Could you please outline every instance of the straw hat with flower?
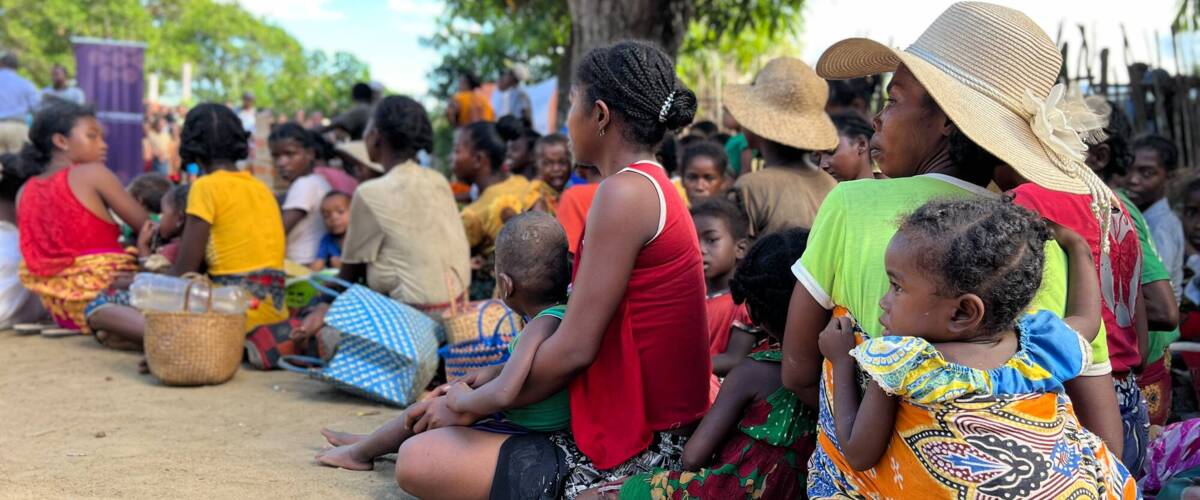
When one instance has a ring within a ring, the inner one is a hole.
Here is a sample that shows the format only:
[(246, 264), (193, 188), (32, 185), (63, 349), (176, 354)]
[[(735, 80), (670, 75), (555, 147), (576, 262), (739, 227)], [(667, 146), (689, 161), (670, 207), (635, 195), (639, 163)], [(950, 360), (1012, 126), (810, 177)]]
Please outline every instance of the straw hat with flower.
[(1106, 235), (1113, 195), (1108, 188), (1085, 164), (1086, 140), (1101, 140), (1103, 123), (1077, 95), (1069, 94), (1065, 86), (1056, 82), (1062, 62), (1060, 51), (1046, 33), (1022, 12), (983, 2), (959, 2), (945, 10), (910, 47), (901, 51), (868, 39), (852, 38), (836, 43), (823, 53), (816, 66), (817, 73), (827, 79), (845, 79), (894, 71), (903, 63), (956, 126), (970, 139), (1018, 171), (1024, 178), (1046, 188), (1068, 193), (1093, 195), (1092, 208)]
[(752, 84), (731, 85), (725, 88), (723, 95), (724, 105), (742, 127), (763, 138), (795, 148), (813, 151), (822, 151), (836, 148), (838, 144), (837, 130), (824, 110), (828, 95), (828, 84), (801, 60), (789, 57), (781, 57), (769, 61), (758, 74)]

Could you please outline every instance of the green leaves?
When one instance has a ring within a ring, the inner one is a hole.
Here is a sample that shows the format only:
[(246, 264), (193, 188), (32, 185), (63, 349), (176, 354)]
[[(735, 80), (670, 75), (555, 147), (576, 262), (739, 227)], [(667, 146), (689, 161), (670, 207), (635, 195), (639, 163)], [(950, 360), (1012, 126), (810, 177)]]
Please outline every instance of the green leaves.
[(353, 82), (369, 79), (369, 67), (352, 55), (343, 53), (306, 52), (296, 39), (281, 28), (246, 11), (236, 4), (204, 0), (0, 0), (0, 47), (16, 49), (22, 60), (22, 72), (40, 85), (49, 84), (50, 68), (57, 63), (73, 69), (74, 60), (69, 39), (74, 35), (142, 41), (147, 43), (146, 73), (158, 73), (164, 81), (180, 80), (184, 62), (194, 64), (193, 89), (196, 100), (237, 101), (245, 90), (255, 92), (259, 107), (289, 112), (299, 109), (320, 110), (328, 114), (349, 101), (349, 89)]

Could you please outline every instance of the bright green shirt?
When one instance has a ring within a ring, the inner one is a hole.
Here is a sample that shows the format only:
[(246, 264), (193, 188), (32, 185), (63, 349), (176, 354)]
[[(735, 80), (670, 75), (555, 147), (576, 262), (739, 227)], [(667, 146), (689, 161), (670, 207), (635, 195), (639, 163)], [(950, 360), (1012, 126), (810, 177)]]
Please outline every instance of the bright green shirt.
[[(1142, 213), (1122, 190), (1115, 190), (1116, 193), (1135, 224), (1143, 254), (1142, 282), (1143, 286), (1156, 281), (1170, 280), (1170, 275), (1158, 255), (1152, 235)], [(1167, 346), (1180, 338), (1180, 332), (1178, 328), (1171, 331), (1149, 331), (1147, 363), (1152, 363), (1162, 358)]]
[[(551, 432), (568, 429), (570, 422), (570, 404), (568, 392), (563, 390), (540, 402), (523, 407), (509, 410), (505, 412), (505, 417), (514, 423), (533, 431), (544, 432)], [(565, 314), (566, 305), (558, 305), (549, 308), (536, 315), (533, 319), (545, 316), (551, 316), (562, 320)], [(516, 336), (510, 344), (510, 353), (515, 349), (520, 337)]]
[[(976, 196), (996, 197), (995, 193), (958, 179), (940, 174), (893, 179), (869, 179), (839, 183), (826, 197), (811, 228), (806, 251), (792, 268), (794, 274), (817, 302), (831, 310), (835, 305), (847, 308), (868, 335), (876, 337), (883, 333), (879, 320), (882, 314), (878, 303), (890, 288), (884, 265), (885, 253), (902, 217), (930, 200)], [(1065, 312), (1067, 296), (1067, 277), (1066, 256), (1055, 241), (1047, 241), (1042, 285), (1029, 308), (1030, 312), (1048, 310), (1062, 316)], [(1098, 375), (1110, 372), (1106, 337), (1103, 324), (1100, 333), (1092, 343), (1093, 362), (1084, 375)]]

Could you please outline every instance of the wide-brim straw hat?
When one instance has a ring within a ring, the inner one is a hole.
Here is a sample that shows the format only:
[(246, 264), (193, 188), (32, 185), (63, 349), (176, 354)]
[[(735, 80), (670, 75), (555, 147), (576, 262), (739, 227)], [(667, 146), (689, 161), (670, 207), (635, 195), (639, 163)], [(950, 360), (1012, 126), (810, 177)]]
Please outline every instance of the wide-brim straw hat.
[(339, 144), (335, 147), (336, 151), (352, 158), (356, 161), (366, 166), (372, 170), (379, 173), (384, 173), (385, 169), (380, 165), (371, 161), (364, 142), (360, 140), (358, 141), (352, 141)]
[(815, 72), (827, 79), (846, 79), (894, 71), (903, 63), (956, 126), (970, 139), (1018, 171), (1024, 178), (1048, 189), (1075, 194), (1092, 194), (1098, 203), (1107, 204), (1112, 194), (1084, 163), (1086, 148), (1082, 139), (1096, 139), (1102, 124), (1077, 95), (1069, 95), (1064, 86), (1055, 84), (1063, 61), (1058, 48), (1045, 32), (1021, 11), (983, 2), (959, 2), (945, 10), (910, 47), (901, 51), (868, 39), (854, 38), (835, 43), (820, 56)]
[(722, 96), (724, 105), (743, 128), (763, 138), (795, 148), (813, 151), (822, 151), (834, 149), (838, 146), (838, 135), (835, 127), (824, 109), (828, 95), (828, 85), (814, 70), (801, 60), (789, 57), (779, 57), (768, 62), (758, 74), (752, 84), (738, 84), (726, 86)]

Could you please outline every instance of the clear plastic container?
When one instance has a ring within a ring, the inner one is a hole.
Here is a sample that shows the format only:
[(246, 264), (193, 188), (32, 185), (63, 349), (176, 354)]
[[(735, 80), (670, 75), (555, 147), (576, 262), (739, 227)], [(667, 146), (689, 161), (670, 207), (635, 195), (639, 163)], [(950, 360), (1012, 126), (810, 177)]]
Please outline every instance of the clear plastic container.
[[(190, 280), (165, 275), (146, 273), (138, 273), (130, 289), (132, 305), (138, 309), (168, 312), (178, 312), (184, 309), (184, 295)], [(248, 307), (247, 293), (241, 287), (218, 287), (213, 292), (212, 310), (219, 313), (234, 314), (242, 314)], [(190, 312), (204, 312), (210, 291), (210, 287), (202, 284), (192, 286), (188, 303)]]

